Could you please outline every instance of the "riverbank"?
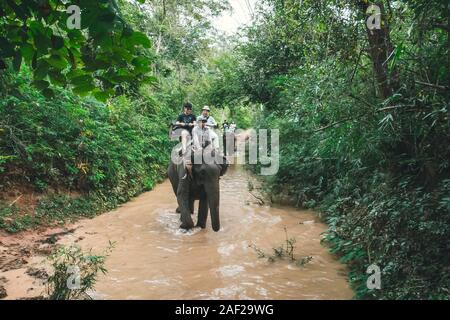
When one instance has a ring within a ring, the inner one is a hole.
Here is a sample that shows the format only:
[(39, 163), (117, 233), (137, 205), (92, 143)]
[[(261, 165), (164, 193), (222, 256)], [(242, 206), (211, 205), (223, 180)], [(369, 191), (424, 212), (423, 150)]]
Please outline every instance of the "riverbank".
[[(195, 229), (186, 233), (179, 229), (179, 216), (175, 213), (176, 201), (168, 181), (156, 186), (154, 190), (139, 196), (115, 210), (92, 219), (85, 219), (69, 226), (66, 233), (52, 237), (49, 233), (43, 233), (38, 241), (51, 237), (57, 246), (76, 243), (83, 248), (101, 252), (111, 240), (117, 244), (105, 263), (109, 274), (100, 276), (95, 291), (90, 294), (94, 299), (350, 299), (353, 294), (348, 285), (346, 269), (319, 243), (326, 228), (312, 211), (301, 211), (292, 207), (280, 206), (270, 206), (261, 203), (255, 189), (250, 194), (249, 185), (256, 186), (257, 182), (241, 167), (233, 167), (221, 180), (221, 215), (222, 231), (213, 233), (209, 221), (206, 230)], [(26, 274), (26, 267), (8, 273), (7, 291), (9, 299), (32, 296), (42, 290), (42, 283)], [(299, 258), (311, 256), (312, 260), (301, 268), (285, 259), (271, 263), (259, 258), (252, 245), (268, 253), (286, 241), (285, 227), (289, 236), (296, 239), (294, 254)], [(39, 269), (44, 256), (31, 256), (26, 266)]]

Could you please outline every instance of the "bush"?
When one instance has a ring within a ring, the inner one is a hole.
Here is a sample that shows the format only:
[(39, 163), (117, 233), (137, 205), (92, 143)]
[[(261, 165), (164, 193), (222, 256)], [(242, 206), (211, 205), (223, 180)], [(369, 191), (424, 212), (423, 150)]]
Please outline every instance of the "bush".
[(87, 291), (93, 290), (98, 277), (98, 273), (106, 274), (107, 272), (104, 266), (106, 258), (110, 253), (113, 247), (112, 242), (103, 255), (93, 255), (91, 251), (85, 253), (78, 246), (63, 247), (59, 247), (49, 258), (53, 269), (53, 273), (49, 277), (47, 281), (47, 291), (48, 299), (53, 300), (67, 300), (90, 299)]

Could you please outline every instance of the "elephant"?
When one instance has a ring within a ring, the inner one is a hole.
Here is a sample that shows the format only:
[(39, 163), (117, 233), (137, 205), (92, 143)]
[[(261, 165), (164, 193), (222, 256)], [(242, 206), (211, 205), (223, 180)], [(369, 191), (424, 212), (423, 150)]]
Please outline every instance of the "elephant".
[(193, 162), (191, 175), (186, 168), (184, 162), (180, 161), (175, 162), (170, 161), (167, 173), (178, 202), (177, 212), (181, 214), (180, 218), (181, 222), (180, 228), (185, 229), (190, 229), (194, 227), (194, 223), (191, 216), (194, 210), (194, 201), (199, 199), (198, 220), (196, 226), (205, 229), (209, 210), (210, 211), (212, 228), (215, 232), (220, 230), (219, 208), (220, 202), (220, 195), (219, 178), (226, 173), (228, 164), (223, 156), (224, 161), (219, 162), (207, 163), (202, 160), (200, 165)]

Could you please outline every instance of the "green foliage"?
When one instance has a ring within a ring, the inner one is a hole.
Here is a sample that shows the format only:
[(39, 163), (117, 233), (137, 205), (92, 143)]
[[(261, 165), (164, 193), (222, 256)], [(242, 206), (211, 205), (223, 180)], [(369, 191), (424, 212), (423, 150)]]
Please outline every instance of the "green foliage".
[(217, 0), (180, 2), (172, 1), (139, 3), (119, 0), (91, 1), (72, 1), (82, 9), (82, 30), (67, 30), (66, 2), (52, 1), (9, 1), (0, 5), (0, 30), (5, 32), (1, 35), (0, 62), (0, 193), (15, 188), (25, 188), (26, 192), (37, 192), (39, 199), (30, 212), (18, 205), (0, 204), (0, 228), (15, 232), (41, 225), (46, 225), (86, 216), (90, 217), (113, 208), (143, 191), (151, 189), (164, 177), (172, 143), (168, 141), (168, 125), (176, 116), (184, 101), (191, 100), (197, 105), (210, 104), (203, 89), (207, 84), (203, 77), (207, 72), (204, 67), (212, 55), (211, 40), (206, 32), (212, 31), (210, 19), (229, 7), (227, 2)]
[(210, 19), (229, 7), (227, 2), (215, 0), (193, 1), (135, 2), (117, 0), (71, 2), (81, 8), (81, 30), (67, 30), (66, 2), (57, 0), (41, 1), (13, 1), (0, 4), (0, 43), (0, 192), (16, 188), (37, 192), (39, 199), (31, 212), (18, 205), (1, 204), (0, 227), (12, 232), (86, 216), (90, 217), (115, 207), (143, 191), (151, 189), (164, 177), (172, 143), (168, 142), (168, 124), (176, 117), (183, 102), (192, 99), (196, 105), (211, 104), (201, 94), (206, 83), (202, 79), (212, 51), (206, 31), (212, 31)]
[(30, 228), (34, 226), (36, 221), (32, 216), (28, 215), (20, 215), (20, 210), (15, 206), (10, 206), (4, 203), (0, 203), (0, 229), (3, 229), (11, 233), (19, 232), (19, 231)]
[[(46, 286), (47, 294), (49, 300), (85, 300), (89, 298), (88, 291), (93, 290), (98, 277), (98, 273), (106, 274), (105, 261), (115, 245), (112, 242), (102, 255), (94, 255), (90, 249), (86, 254), (79, 246), (60, 247), (51, 254), (49, 259), (53, 269), (53, 273), (49, 277)], [(70, 288), (68, 284), (77, 286)]]
[[(33, 69), (33, 83), (48, 99), (54, 96), (53, 88), (49, 87), (49, 83), (60, 86), (71, 84), (75, 93), (80, 94), (92, 93), (100, 100), (104, 101), (116, 91), (120, 93), (121, 89), (133, 81), (145, 81), (150, 79), (147, 75), (150, 69), (148, 63), (152, 58), (151, 49), (151, 42), (144, 33), (133, 30), (121, 16), (120, 10), (115, 0), (92, 1), (88, 0), (73, 1), (69, 3), (59, 0), (36, 0), (26, 1), (12, 0), (0, 2), (0, 66), (10, 62), (15, 70), (19, 71), (22, 64), (26, 64)], [(81, 29), (68, 29), (67, 22), (71, 15), (65, 11), (69, 5), (77, 5), (81, 10)]]
[[(3, 117), (0, 121), (1, 134), (0, 147), (2, 156), (1, 189), (5, 190), (16, 185), (32, 185), (37, 192), (56, 193), (56, 196), (41, 200), (36, 209), (36, 214), (31, 216), (26, 220), (42, 224), (53, 221), (60, 221), (69, 216), (75, 217), (96, 214), (126, 201), (143, 191), (152, 188), (164, 175), (170, 152), (170, 146), (167, 142), (167, 124), (171, 117), (170, 110), (163, 108), (148, 95), (143, 88), (139, 98), (130, 98), (123, 96), (111, 100), (109, 104), (101, 104), (90, 98), (81, 98), (66, 90), (55, 87), (55, 99), (49, 100), (39, 91), (29, 86), (30, 74), (26, 68), (17, 76), (12, 78), (8, 90), (0, 101), (0, 113)], [(17, 231), (31, 224), (17, 221), (12, 225), (8, 223), (6, 228), (11, 231)], [(73, 199), (57, 195), (60, 191), (73, 191), (81, 193), (80, 197)], [(95, 206), (96, 201), (104, 205)]]
[(223, 107), (222, 104), (216, 104), (213, 93), (209, 90), (212, 71), (217, 52), (212, 43), (218, 39), (211, 22), (224, 11), (230, 8), (228, 1), (216, 0), (207, 0), (179, 1), (175, 0), (155, 1), (147, 1), (144, 5), (134, 2), (119, 0), (118, 4), (123, 17), (131, 25), (133, 29), (150, 35), (153, 44), (154, 54), (152, 58), (152, 69), (158, 80), (157, 86), (148, 88), (149, 93), (159, 104), (168, 108), (174, 113), (171, 120), (175, 120), (176, 114), (180, 112), (184, 101), (193, 102), (195, 114), (199, 114), (201, 106), (208, 105), (213, 107), (212, 116), (218, 119), (220, 114), (215, 107)]
[[(444, 180), (440, 186), (431, 192), (426, 192), (421, 188), (411, 189), (411, 186), (403, 182), (398, 185), (395, 195), (386, 185), (380, 184), (381, 178), (371, 185), (373, 191), (355, 199), (349, 198), (345, 199), (336, 197), (338, 202), (331, 204), (331, 197), (325, 201), (323, 205), (330, 228), (326, 238), (332, 245), (332, 251), (342, 255), (341, 261), (351, 264), (353, 272), (349, 277), (356, 290), (356, 298), (415, 299), (448, 299), (449, 270), (448, 245), (447, 235), (450, 230), (450, 217), (446, 198), (450, 190), (449, 180)], [(373, 292), (366, 288), (366, 277), (361, 276), (372, 262), (382, 267), (382, 290)]]
[[(275, 176), (267, 178), (267, 190), (272, 194), (282, 193), (291, 197), (299, 206), (321, 208), (330, 227), (326, 238), (331, 247), (350, 268), (350, 279), (355, 289), (355, 298), (408, 299), (449, 299), (449, 248), (450, 211), (448, 205), (448, 187), (450, 150), (448, 32), (449, 8), (440, 1), (397, 1), (390, 6), (387, 1), (379, 1), (387, 10), (382, 22), (391, 29), (383, 44), (392, 43), (393, 55), (384, 57), (379, 66), (375, 56), (367, 49), (375, 44), (367, 32), (360, 1), (262, 1), (255, 23), (245, 30), (247, 40), (237, 44), (234, 52), (236, 61), (225, 74), (236, 74), (228, 88), (240, 88), (240, 98), (256, 104), (263, 104), (263, 110), (255, 116), (257, 128), (276, 128), (280, 130), (280, 169)], [(381, 267), (382, 290), (367, 290), (367, 267), (374, 263)], [(384, 91), (378, 76), (386, 71), (388, 90)], [(384, 98), (384, 92), (392, 92)]]

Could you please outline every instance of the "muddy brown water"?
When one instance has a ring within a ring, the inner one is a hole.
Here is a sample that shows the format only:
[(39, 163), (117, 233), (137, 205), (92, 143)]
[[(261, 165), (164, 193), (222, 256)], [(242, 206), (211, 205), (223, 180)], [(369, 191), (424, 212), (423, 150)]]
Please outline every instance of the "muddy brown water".
[[(345, 267), (336, 260), (320, 242), (322, 235), (326, 228), (313, 212), (299, 210), (289, 207), (273, 207), (258, 204), (248, 190), (249, 174), (239, 166), (233, 166), (221, 180), (221, 230), (216, 233), (212, 231), (209, 218), (206, 230), (196, 229), (186, 232), (179, 229), (179, 215), (175, 212), (176, 200), (169, 182), (164, 182), (151, 191), (143, 194), (117, 209), (90, 220), (82, 220), (75, 224), (76, 231), (63, 237), (58, 243), (68, 245), (76, 242), (83, 248), (99, 253), (108, 246), (109, 241), (115, 241), (116, 245), (106, 262), (107, 274), (100, 276), (94, 292), (89, 293), (95, 299), (351, 299), (353, 294), (347, 283)], [(286, 240), (285, 227), (289, 236), (296, 239), (295, 257), (311, 256), (312, 260), (303, 267), (298, 267), (287, 259), (273, 262), (258, 258), (257, 253), (248, 245), (254, 245), (268, 253)], [(31, 280), (27, 277), (20, 278), (20, 270), (12, 270), (8, 287), (10, 299), (28, 295), (24, 293)]]

